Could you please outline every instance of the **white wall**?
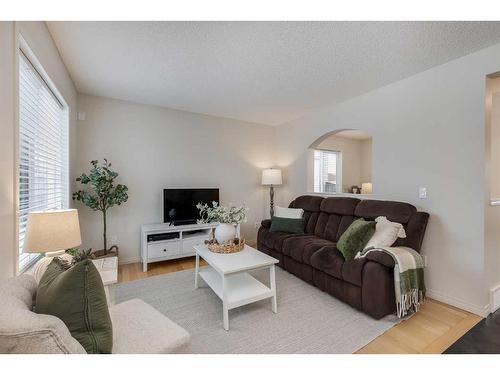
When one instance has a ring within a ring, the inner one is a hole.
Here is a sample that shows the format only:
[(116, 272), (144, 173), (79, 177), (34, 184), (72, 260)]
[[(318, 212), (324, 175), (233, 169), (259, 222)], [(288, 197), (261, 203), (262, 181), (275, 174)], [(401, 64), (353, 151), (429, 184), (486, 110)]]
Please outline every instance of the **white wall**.
[(489, 160), (490, 184), (490, 197), (493, 199), (500, 199), (500, 78), (488, 78), (487, 80), (486, 115), (486, 125), (489, 130), (487, 133), (488, 138), (487, 141), (487, 146), (490, 146), (489, 151), (490, 155)]
[[(108, 223), (108, 237), (117, 236), (121, 262), (139, 261), (140, 253), (140, 225), (147, 223), (162, 222), (162, 188), (167, 187), (219, 187), (221, 203), (246, 204), (250, 208), (248, 222), (241, 228), (248, 241), (255, 241), (257, 231), (253, 224), (268, 215), (268, 190), (260, 185), (261, 169), (273, 166), (274, 154), (274, 128), (266, 126), (115, 100), (84, 95), (78, 95), (78, 110), (86, 113), (86, 120), (77, 122), (78, 156), (72, 172), (79, 173), (89, 170), (89, 160), (108, 158), (120, 176), (120, 182), (129, 186), (129, 200), (125, 205), (111, 208)], [(84, 246), (96, 249), (102, 248), (102, 225), (100, 215), (77, 203), (79, 208)], [(276, 195), (281, 193), (277, 188)]]
[[(500, 197), (500, 78), (486, 79), (486, 98), (485, 102), (486, 112), (485, 116), (486, 134), (486, 150), (485, 157), (486, 173), (485, 180), (487, 189), (485, 193), (488, 199), (499, 201)], [(500, 205), (486, 205), (485, 214), (485, 264), (489, 266), (487, 275), (489, 288), (500, 286), (500, 272), (499, 268), (500, 262)]]
[(370, 139), (362, 140), (361, 143), (361, 183), (368, 182), (372, 182), (372, 142), (373, 144), (371, 137)]
[(0, 278), (10, 276), (17, 271), (16, 202), (16, 149), (15, 149), (17, 129), (16, 117), (18, 96), (17, 81), (17, 45), (18, 35), (21, 34), (68, 105), (70, 118), (70, 159), (75, 147), (73, 127), (75, 123), (74, 116), (74, 110), (76, 106), (76, 91), (72, 81), (61, 59), (44, 22), (0, 22), (0, 49), (2, 53), (0, 61), (0, 124), (1, 128), (0, 147), (0, 172), (1, 176), (0, 193)]
[(500, 198), (500, 92), (495, 92), (492, 96), (491, 119), (491, 170), (491, 198), (496, 199)]
[[(430, 296), (482, 314), (488, 309), (487, 274), (492, 266), (498, 271), (498, 265), (485, 265), (484, 213), (487, 202), (485, 183), (485, 75), (500, 70), (500, 44), (442, 65), (337, 105), (314, 111), (301, 118), (278, 127), (277, 131), (278, 165), (288, 168), (287, 192), (280, 197), (286, 201), (306, 191), (306, 149), (314, 140), (327, 133), (339, 129), (360, 129), (373, 136), (373, 179), (375, 198), (406, 201), (431, 214), (422, 252), (427, 256), (426, 281)], [(428, 200), (418, 200), (418, 186), (428, 187)]]

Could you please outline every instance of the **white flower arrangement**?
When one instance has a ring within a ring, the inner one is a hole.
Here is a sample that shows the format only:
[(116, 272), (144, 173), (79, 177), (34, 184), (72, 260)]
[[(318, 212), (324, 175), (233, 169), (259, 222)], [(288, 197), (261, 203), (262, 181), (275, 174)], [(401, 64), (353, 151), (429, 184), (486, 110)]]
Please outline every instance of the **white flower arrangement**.
[(220, 223), (231, 224), (235, 225), (246, 222), (247, 216), (248, 208), (244, 206), (234, 207), (236, 206), (222, 206), (213, 200), (211, 208), (208, 204), (197, 203), (196, 208), (199, 210), (201, 219), (198, 220), (198, 223)]

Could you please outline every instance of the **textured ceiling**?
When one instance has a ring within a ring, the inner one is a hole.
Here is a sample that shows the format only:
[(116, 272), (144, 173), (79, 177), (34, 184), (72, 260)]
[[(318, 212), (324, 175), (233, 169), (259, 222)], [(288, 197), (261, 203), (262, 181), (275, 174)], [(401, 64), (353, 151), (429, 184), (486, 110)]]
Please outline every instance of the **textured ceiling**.
[(458, 57), (500, 42), (500, 22), (48, 22), (48, 27), (79, 92), (266, 124), (275, 125), (291, 120), (314, 108), (336, 103), (409, 76)]

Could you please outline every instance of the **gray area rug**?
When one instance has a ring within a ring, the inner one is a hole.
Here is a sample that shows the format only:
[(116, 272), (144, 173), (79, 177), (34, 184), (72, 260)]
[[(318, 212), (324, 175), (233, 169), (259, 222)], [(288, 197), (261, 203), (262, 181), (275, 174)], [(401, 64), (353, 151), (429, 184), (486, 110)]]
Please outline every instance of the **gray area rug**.
[[(194, 270), (187, 270), (116, 285), (115, 294), (116, 303), (135, 298), (142, 299), (184, 328), (191, 334), (191, 342), (188, 353), (261, 353), (265, 354), (280, 353), (353, 353), (386, 331), (398, 322), (395, 316), (389, 316), (381, 320), (375, 320), (277, 267), (276, 275), (278, 306), (278, 314), (272, 313), (270, 299), (234, 309), (229, 311), (230, 330), (226, 332), (222, 326), (222, 303), (213, 291), (200, 278), (200, 288), (194, 290)], [(259, 271), (251, 273), (268, 286), (268, 272)]]

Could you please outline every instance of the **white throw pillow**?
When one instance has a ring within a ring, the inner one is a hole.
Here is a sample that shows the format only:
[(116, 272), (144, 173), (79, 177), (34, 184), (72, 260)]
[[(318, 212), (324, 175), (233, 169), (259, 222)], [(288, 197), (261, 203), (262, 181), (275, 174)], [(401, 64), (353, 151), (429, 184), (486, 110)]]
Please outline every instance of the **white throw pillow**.
[(287, 208), (283, 207), (276, 206), (274, 209), (274, 216), (282, 218), (299, 219), (303, 217), (304, 210), (302, 209)]
[(376, 228), (375, 232), (371, 238), (366, 245), (365, 249), (372, 247), (389, 247), (395, 243), (398, 237), (405, 238), (406, 234), (403, 225), (399, 223), (389, 221), (386, 217), (380, 216), (375, 219), (376, 224)]

